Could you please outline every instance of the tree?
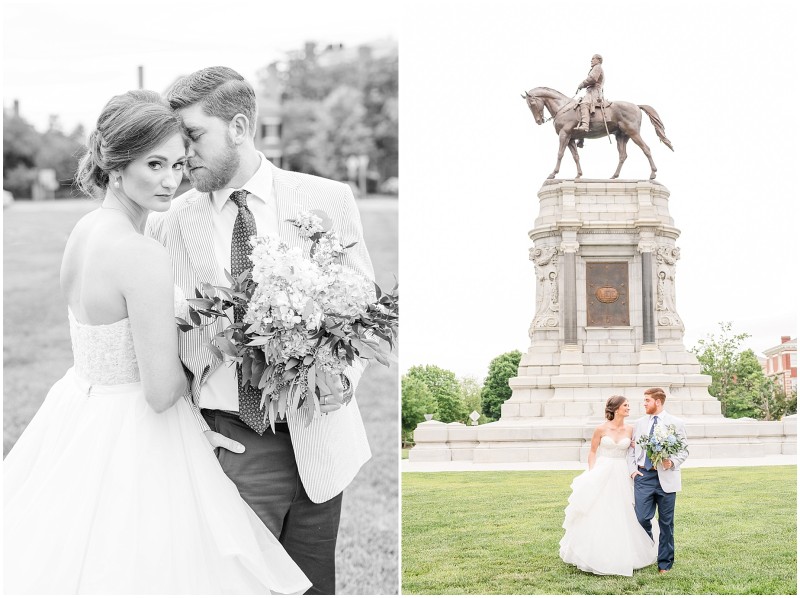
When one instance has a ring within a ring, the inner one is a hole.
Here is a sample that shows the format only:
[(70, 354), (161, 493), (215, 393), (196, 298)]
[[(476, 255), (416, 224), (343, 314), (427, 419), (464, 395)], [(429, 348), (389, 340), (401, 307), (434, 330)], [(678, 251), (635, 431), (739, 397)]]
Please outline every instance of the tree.
[(496, 357), (490, 362), (489, 371), (482, 390), (482, 399), (483, 411), (486, 416), (495, 419), (500, 419), (502, 403), (509, 399), (512, 393), (511, 389), (508, 385), (509, 378), (516, 377), (522, 354), (517, 350), (513, 350)]
[(318, 125), (315, 136), (311, 139), (314, 149), (311, 164), (315, 173), (321, 176), (342, 180), (347, 178), (346, 159), (352, 155), (369, 155), (374, 148), (371, 131), (364, 122), (366, 113), (361, 92), (357, 88), (341, 85), (332, 90), (321, 103), (317, 118)]
[(712, 376), (712, 383), (708, 391), (721, 401), (723, 416), (733, 418), (749, 417), (766, 420), (777, 420), (786, 415), (796, 412), (796, 397), (794, 403), (776, 382), (766, 377), (755, 353), (750, 349), (740, 350), (741, 342), (750, 336), (746, 333), (732, 334), (732, 322), (720, 322), (720, 336), (709, 335), (692, 350), (703, 367), (703, 374)]
[(413, 432), (419, 423), (425, 421), (425, 414), (433, 414), (436, 410), (436, 400), (424, 382), (417, 377), (405, 375), (401, 380), (401, 409), (402, 441), (409, 441), (413, 440)]
[(259, 72), (260, 95), (280, 106), (283, 120), (282, 142), (286, 164), (291, 170), (345, 180), (348, 174), (344, 161), (351, 155), (365, 155), (369, 157), (368, 176), (370, 180), (381, 180), (398, 175), (398, 61), (396, 47), (373, 52), (366, 48), (331, 47), (320, 49), (310, 41), (304, 49), (290, 53), (286, 59), (272, 63)]
[(690, 350), (697, 356), (698, 360), (703, 367), (703, 374), (712, 376), (712, 383), (709, 389), (709, 393), (721, 401), (724, 414), (727, 418), (726, 404), (736, 379), (739, 350), (741, 343), (751, 335), (746, 333), (732, 334), (732, 322), (719, 322), (721, 331), (718, 337), (710, 334), (705, 339), (699, 340), (697, 346)]
[[(481, 412), (483, 411), (481, 398), (482, 386), (475, 377), (463, 377), (459, 379), (459, 384), (461, 388), (462, 399), (464, 403), (469, 416), (474, 411), (478, 412), (480, 416), (477, 423), (482, 424), (491, 421)], [(471, 424), (471, 418), (468, 422)]]
[(436, 402), (435, 419), (446, 423), (455, 422), (461, 422), (466, 423), (468, 413), (461, 394), (461, 389), (454, 373), (432, 365), (416, 366), (409, 369), (407, 376), (421, 381), (426, 385)]
[(36, 176), (36, 156), (42, 145), (41, 137), (31, 125), (21, 117), (15, 115), (9, 111), (3, 110), (3, 188), (10, 191), (17, 197), (31, 197), (31, 186)]

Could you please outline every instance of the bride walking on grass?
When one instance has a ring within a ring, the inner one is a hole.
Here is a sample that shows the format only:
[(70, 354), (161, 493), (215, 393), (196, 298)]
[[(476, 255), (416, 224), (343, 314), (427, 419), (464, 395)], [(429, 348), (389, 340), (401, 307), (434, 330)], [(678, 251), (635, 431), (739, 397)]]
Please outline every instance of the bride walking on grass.
[(634, 570), (644, 568), (656, 561), (657, 541), (653, 541), (638, 522), (634, 508), (633, 483), (628, 472), (627, 457), (635, 429), (624, 422), (630, 411), (628, 400), (621, 396), (612, 396), (607, 401), (605, 411), (606, 421), (595, 429), (588, 458), (589, 469), (576, 477), (571, 486), (573, 491), (568, 500), (563, 526), (566, 531), (560, 543), (560, 556), (564, 562), (575, 565), (581, 570), (600, 575), (613, 575), (632, 576)]

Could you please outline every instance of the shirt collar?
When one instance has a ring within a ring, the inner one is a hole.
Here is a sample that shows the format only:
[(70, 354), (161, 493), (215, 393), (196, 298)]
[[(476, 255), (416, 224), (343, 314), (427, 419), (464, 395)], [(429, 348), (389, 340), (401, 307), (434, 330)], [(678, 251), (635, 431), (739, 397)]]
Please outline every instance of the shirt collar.
[[(267, 202), (272, 193), (273, 181), (273, 173), (270, 164), (261, 152), (257, 152), (260, 158), (260, 163), (259, 167), (252, 177), (240, 188), (248, 191), (250, 195), (261, 200), (263, 202)], [(230, 187), (211, 192), (212, 203), (218, 213), (222, 210), (232, 193), (238, 189)]]

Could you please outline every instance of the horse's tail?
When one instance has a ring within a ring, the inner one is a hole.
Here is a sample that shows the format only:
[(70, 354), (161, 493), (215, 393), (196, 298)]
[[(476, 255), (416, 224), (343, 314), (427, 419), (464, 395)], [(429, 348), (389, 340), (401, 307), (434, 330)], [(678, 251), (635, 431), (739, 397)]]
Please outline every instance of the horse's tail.
[(665, 134), (665, 128), (657, 112), (651, 106), (645, 105), (639, 105), (638, 107), (649, 117), (651, 122), (654, 127), (658, 137), (670, 150), (675, 151), (671, 143)]

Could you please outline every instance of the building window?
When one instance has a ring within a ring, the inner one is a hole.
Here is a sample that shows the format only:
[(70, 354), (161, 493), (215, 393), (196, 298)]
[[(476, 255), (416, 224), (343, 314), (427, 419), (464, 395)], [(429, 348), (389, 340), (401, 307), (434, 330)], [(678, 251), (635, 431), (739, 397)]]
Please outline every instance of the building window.
[(279, 122), (261, 122), (261, 138), (264, 143), (271, 144), (275, 144), (280, 143), (282, 124)]

